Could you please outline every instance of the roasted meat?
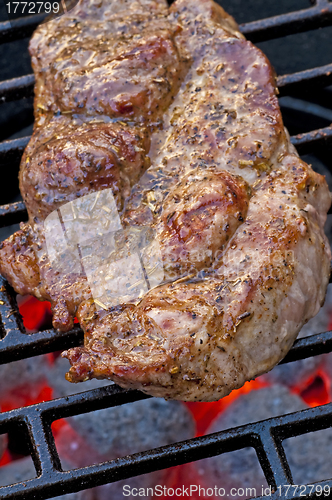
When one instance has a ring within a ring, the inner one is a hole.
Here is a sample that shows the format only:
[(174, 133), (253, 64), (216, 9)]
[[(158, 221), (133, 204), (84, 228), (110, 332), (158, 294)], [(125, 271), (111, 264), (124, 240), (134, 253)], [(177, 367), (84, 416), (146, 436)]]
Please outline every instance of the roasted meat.
[(38, 28), (29, 45), (36, 77), (35, 130), (21, 162), (20, 188), (29, 213), (29, 222), (2, 244), (0, 271), (20, 294), (30, 293), (53, 304), (54, 326), (62, 331), (71, 328), (76, 314), (84, 331), (84, 345), (63, 353), (73, 365), (66, 378), (74, 383), (92, 378), (109, 378), (124, 387), (134, 387), (155, 396), (195, 401), (217, 400), (278, 363), (288, 351), (304, 323), (317, 313), (323, 302), (329, 278), (331, 253), (323, 228), (331, 200), (326, 181), (299, 158), (284, 128), (277, 99), (274, 72), (263, 53), (243, 38), (234, 20), (211, 0), (177, 0), (169, 9), (163, 0), (82, 0), (71, 12)]

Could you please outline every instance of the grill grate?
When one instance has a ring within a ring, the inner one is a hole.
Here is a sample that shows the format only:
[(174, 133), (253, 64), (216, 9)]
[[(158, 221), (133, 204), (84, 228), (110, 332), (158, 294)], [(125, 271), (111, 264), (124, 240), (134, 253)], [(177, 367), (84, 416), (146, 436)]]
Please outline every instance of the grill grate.
[[(332, 404), (306, 410), (194, 439), (84, 468), (63, 472), (61, 466), (51, 430), (51, 423), (58, 419), (147, 398), (142, 392), (125, 390), (113, 385), (110, 386), (0, 414), (0, 432), (5, 433), (14, 428), (22, 430), (29, 441), (32, 456), (38, 477), (15, 485), (0, 488), (1, 499), (18, 499), (47, 498), (115, 481), (144, 473), (204, 458), (250, 446), (254, 447), (267, 480), (274, 490), (280, 485), (292, 484), (292, 478), (282, 445), (283, 439), (332, 426)], [(19, 313), (14, 290), (0, 277), (0, 364), (78, 345), (83, 340), (82, 332), (78, 327), (65, 334), (49, 330), (26, 335)], [(307, 9), (241, 25), (242, 32), (253, 42), (264, 41), (325, 26), (332, 25), (332, 3), (327, 0), (316, 0), (315, 4)], [(332, 84), (332, 63), (318, 68), (279, 77), (278, 84), (281, 95), (296, 95), (300, 92), (319, 89)], [(332, 351), (332, 331), (298, 340), (282, 363), (286, 363)], [(295, 136), (290, 138), (301, 154), (313, 153), (324, 146), (332, 144), (332, 126)], [(0, 43), (16, 40), (30, 35), (43, 16), (34, 16), (0, 24)], [(0, 83), (0, 101), (5, 102), (32, 96), (34, 75), (27, 75)], [(30, 137), (24, 137), (0, 143), (0, 164), (18, 169), (20, 158)], [(23, 201), (0, 206), (0, 227), (4, 227), (27, 219), (27, 215)], [(291, 495), (293, 499), (314, 498), (314, 494), (305, 496), (298, 494)], [(318, 484), (332, 488), (332, 479)], [(270, 499), (282, 498), (276, 490)]]

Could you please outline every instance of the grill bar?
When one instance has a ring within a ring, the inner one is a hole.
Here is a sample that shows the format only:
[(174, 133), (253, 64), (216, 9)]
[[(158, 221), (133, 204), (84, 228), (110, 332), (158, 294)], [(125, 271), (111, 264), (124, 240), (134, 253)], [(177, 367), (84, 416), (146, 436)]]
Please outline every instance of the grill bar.
[(4, 141), (0, 143), (0, 161), (2, 162), (5, 160), (9, 161), (8, 160), (8, 156), (12, 154), (16, 154), (19, 153), (22, 155), (24, 150), (28, 143), (30, 139), (30, 136), (26, 136), (28, 137), (24, 137), (7, 141)]
[(271, 485), (275, 488), (279, 485), (286, 485), (291, 483), (292, 481), (291, 473), (281, 443), (276, 444), (275, 440), (272, 434), (270, 426), (264, 427), (262, 424), (262, 429), (259, 435), (261, 446), (258, 450), (257, 454), (263, 470), (270, 485)]
[[(59, 470), (59, 465), (54, 460), (52, 445), (48, 436), (42, 438), (38, 437), (52, 421), (71, 415), (134, 401), (148, 397), (137, 391), (125, 391), (115, 386), (109, 386), (79, 394), (0, 414), (0, 429), (5, 430), (11, 425), (25, 425), (33, 448), (33, 455), (40, 477), (7, 487), (0, 488), (0, 495), (3, 500), (12, 499), (31, 500), (37, 494), (41, 499), (67, 492), (72, 492), (141, 474), (147, 470), (152, 471), (201, 459), (253, 445), (266, 472), (268, 481), (274, 488), (278, 484), (289, 484), (291, 480), (289, 469), (286, 464), (281, 444), (276, 441), (306, 433), (309, 425), (310, 430), (319, 430), (329, 426), (332, 416), (332, 404), (317, 407), (216, 433), (148, 451), (131, 455), (104, 463), (66, 472)], [(332, 481), (326, 481), (320, 485), (332, 485)], [(291, 497), (299, 499), (305, 498), (301, 495)], [(42, 471), (38, 468), (43, 463)], [(271, 498), (278, 498), (276, 493)], [(278, 440), (274, 439), (278, 435)]]
[(318, 355), (327, 353), (332, 351), (332, 331), (326, 332), (317, 334), (296, 340), (292, 348), (286, 356), (280, 363), (281, 364), (295, 361)]
[(2, 364), (21, 359), (38, 355), (44, 353), (67, 349), (82, 344), (83, 338), (83, 333), (79, 327), (68, 332), (64, 333), (55, 332), (54, 330), (48, 330), (32, 334), (25, 334), (15, 330), (11, 330), (4, 339), (0, 341), (0, 364)]
[(291, 141), (293, 145), (297, 148), (298, 152), (302, 155), (317, 151), (323, 146), (327, 145), (331, 143), (332, 135), (332, 124), (331, 126), (309, 132), (291, 137)]
[(0, 100), (3, 102), (7, 102), (33, 96), (33, 88), (35, 79), (33, 74), (29, 74), (24, 76), (0, 82)]
[(289, 35), (324, 27), (330, 25), (332, 21), (332, 4), (324, 0), (310, 8), (273, 17), (241, 25), (240, 28), (242, 33), (253, 42), (256, 43), (282, 37)]
[(280, 92), (280, 96), (289, 95), (298, 96), (299, 93), (307, 93), (312, 92), (313, 89), (317, 90), (317, 89), (332, 85), (332, 64), (328, 64), (323, 66), (287, 75), (284, 75), (277, 78), (277, 85)]
[[(30, 140), (30, 137), (25, 137), (6, 141), (0, 142), (0, 163), (3, 169), (3, 164), (11, 164), (12, 167), (14, 164), (19, 165), (20, 160), (25, 148)], [(1, 175), (4, 177), (4, 174)]]
[(31, 439), (32, 451), (32, 455), (36, 469), (37, 474), (43, 474), (53, 470), (61, 468), (60, 461), (52, 442), (50, 442), (45, 430), (45, 426), (40, 414), (40, 409), (37, 407), (33, 407), (26, 413), (25, 424), (27, 427), (29, 435)]
[(0, 227), (4, 227), (9, 225), (16, 224), (22, 221), (27, 220), (28, 217), (24, 202), (17, 202), (9, 204), (0, 206)]
[(36, 28), (45, 18), (45, 14), (36, 14), (38, 15), (23, 17), (15, 20), (0, 22), (0, 43), (5, 43), (31, 36), (33, 32)]

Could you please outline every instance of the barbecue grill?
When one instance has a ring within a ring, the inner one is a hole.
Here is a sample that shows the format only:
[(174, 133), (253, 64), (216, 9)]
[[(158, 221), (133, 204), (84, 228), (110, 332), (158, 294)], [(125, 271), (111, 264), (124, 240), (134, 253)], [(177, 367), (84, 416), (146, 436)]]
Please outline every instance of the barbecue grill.
[[(0, 488), (0, 499), (44, 499), (127, 478), (144, 473), (205, 458), (250, 446), (254, 448), (268, 483), (272, 488), (272, 496), (263, 498), (282, 499), (278, 485), (292, 485), (292, 479), (282, 443), (285, 439), (332, 426), (332, 403), (322, 406), (204, 436), (80, 469), (66, 471), (62, 470), (51, 429), (52, 422), (58, 419), (127, 403), (150, 397), (137, 391), (120, 389), (116, 384), (63, 398), (46, 402), (0, 414), (0, 433), (18, 432), (26, 438), (36, 468), (37, 478), (10, 486)], [(15, 291), (0, 277), (0, 364), (72, 347), (82, 342), (83, 334), (78, 326), (68, 333), (56, 332), (52, 329), (31, 334), (26, 333), (18, 310)], [(245, 36), (255, 43), (332, 25), (332, 3), (327, 0), (316, 0), (310, 8), (240, 25)], [(316, 95), (319, 90), (332, 84), (332, 64), (279, 77), (278, 84), (281, 96), (303, 96), (308, 91)], [(296, 341), (283, 363), (294, 361), (332, 351), (332, 331), (320, 333)], [(332, 125), (324, 128), (293, 136), (291, 140), (301, 154), (328, 151), (332, 143)], [(37, 15), (0, 23), (0, 43), (14, 41), (31, 35), (43, 16)], [(34, 75), (28, 75), (0, 82), (0, 101), (7, 102), (29, 97), (33, 94)], [(18, 169), (20, 159), (29, 137), (0, 142), (0, 162), (3, 173), (5, 168)], [(26, 220), (27, 214), (23, 201), (0, 206), (0, 227), (5, 227)], [(311, 495), (291, 494), (294, 499), (315, 498), (314, 489)], [(318, 484), (332, 488), (332, 478)]]

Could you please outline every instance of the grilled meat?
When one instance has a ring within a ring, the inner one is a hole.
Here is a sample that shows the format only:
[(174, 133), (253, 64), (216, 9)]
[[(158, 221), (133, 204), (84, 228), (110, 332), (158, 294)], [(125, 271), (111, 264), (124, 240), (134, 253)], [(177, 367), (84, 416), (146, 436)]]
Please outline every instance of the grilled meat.
[(149, 153), (151, 130), (157, 127), (162, 115), (180, 86), (187, 64), (180, 55), (174, 41), (174, 28), (167, 18), (166, 3), (152, 0), (105, 2), (98, 5), (86, 0), (82, 2), (69, 14), (39, 27), (29, 45), (36, 79), (35, 92), (35, 119), (34, 132), (22, 158), (20, 173), (20, 189), (28, 211), (30, 223), (3, 244), (1, 252), (1, 272), (13, 285), (16, 291), (23, 294), (29, 293), (52, 303), (54, 327), (65, 331), (71, 329), (78, 304), (91, 295), (84, 272), (71, 272), (59, 275), (50, 264), (45, 252), (44, 219), (64, 203), (95, 191), (111, 188), (119, 211), (132, 188), (150, 164)]
[[(95, 2), (84, 0), (68, 14), (37, 29), (30, 46), (36, 75), (35, 132), (22, 160), (20, 178), (21, 188), (29, 213), (29, 222), (1, 246), (1, 271), (19, 293), (30, 293), (52, 302), (55, 328), (70, 329), (75, 313), (85, 333), (84, 345), (63, 353), (73, 364), (66, 378), (74, 383), (91, 378), (110, 378), (124, 387), (133, 387), (158, 397), (207, 401), (219, 399), (252, 378), (272, 368), (286, 354), (304, 323), (316, 314), (324, 300), (329, 277), (330, 250), (323, 228), (331, 198), (325, 179), (300, 160), (284, 128), (276, 96), (274, 72), (264, 55), (241, 35), (234, 20), (211, 0), (177, 0), (169, 10), (163, 1)], [(48, 226), (67, 233), (67, 241), (54, 237), (61, 265), (57, 267), (47, 243)], [(124, 277), (133, 276), (139, 263), (144, 271), (130, 286)], [(102, 209), (111, 215), (102, 225)]]

